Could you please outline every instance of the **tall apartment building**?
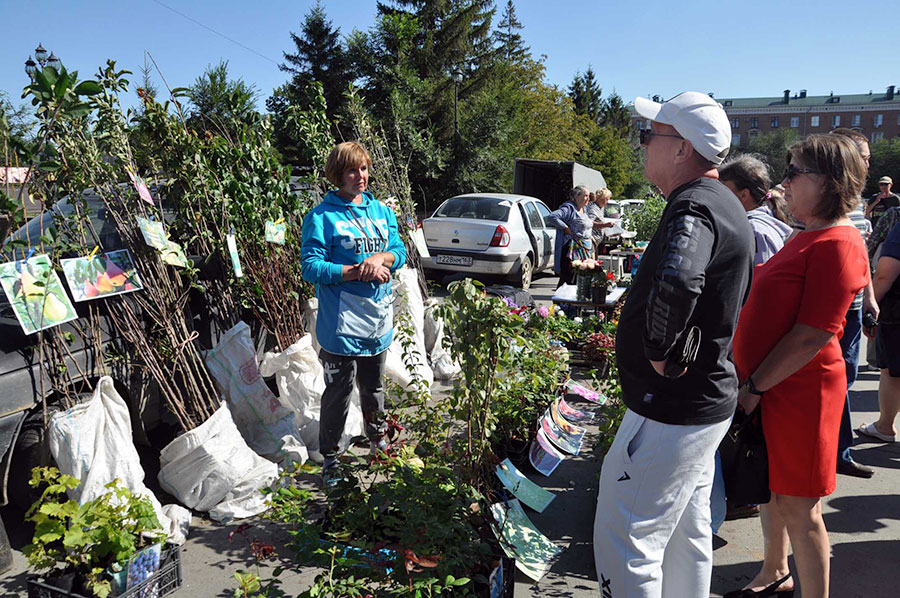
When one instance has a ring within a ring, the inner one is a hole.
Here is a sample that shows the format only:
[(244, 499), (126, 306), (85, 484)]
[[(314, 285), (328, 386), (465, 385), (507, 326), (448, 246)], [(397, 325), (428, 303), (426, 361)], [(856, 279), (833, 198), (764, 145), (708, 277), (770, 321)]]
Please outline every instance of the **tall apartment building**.
[[(900, 136), (900, 93), (895, 93), (895, 86), (891, 85), (882, 93), (840, 95), (810, 96), (805, 89), (793, 95), (786, 89), (780, 97), (716, 99), (722, 104), (731, 121), (733, 146), (744, 147), (754, 136), (792, 127), (802, 136), (815, 133), (826, 133), (835, 128), (844, 127), (861, 131), (873, 142)], [(633, 113), (632, 122), (639, 128), (649, 128), (649, 123)]]

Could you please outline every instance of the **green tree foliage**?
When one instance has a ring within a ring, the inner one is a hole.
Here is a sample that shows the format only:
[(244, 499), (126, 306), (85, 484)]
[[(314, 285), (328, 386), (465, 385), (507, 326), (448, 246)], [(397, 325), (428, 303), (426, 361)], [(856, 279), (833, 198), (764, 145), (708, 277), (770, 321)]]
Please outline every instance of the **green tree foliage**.
[(784, 128), (776, 131), (759, 135), (751, 138), (745, 150), (750, 153), (760, 154), (769, 167), (770, 175), (774, 185), (783, 179), (786, 169), (786, 158), (789, 147), (800, 138), (796, 130), (789, 128)]
[(495, 37), (500, 55), (507, 63), (515, 64), (531, 58), (530, 49), (526, 45), (520, 32), (524, 27), (517, 17), (513, 0), (507, 0), (501, 20), (495, 33)]
[(640, 174), (640, 163), (634, 148), (628, 139), (621, 134), (619, 130), (613, 127), (597, 125), (592, 122), (586, 123), (587, 133), (587, 148), (578, 155), (578, 160), (587, 166), (598, 170), (603, 174), (609, 188), (614, 197), (622, 197), (627, 190)]
[[(343, 94), (349, 84), (346, 54), (340, 40), (340, 32), (327, 17), (325, 10), (320, 1), (306, 15), (303, 22), (300, 35), (290, 32), (296, 51), (283, 53), (285, 61), (279, 68), (293, 76), (278, 99), (287, 98), (291, 106), (307, 109), (316, 102), (315, 94), (308, 93), (313, 82), (319, 82), (324, 90), (327, 108), (326, 113), (328, 118), (333, 121), (345, 103)], [(282, 105), (277, 101), (271, 105), (266, 105), (273, 112)]]
[(568, 89), (568, 94), (580, 119), (581, 134), (585, 141), (583, 150), (576, 155), (577, 160), (602, 172), (614, 197), (628, 196), (625, 191), (636, 192), (644, 183), (641, 173), (640, 151), (635, 147), (630, 115), (620, 96), (614, 93), (607, 99), (602, 98), (602, 90), (590, 65), (584, 73), (577, 73)]
[[(414, 189), (428, 197), (447, 165), (450, 157), (451, 140), (438, 141), (436, 131), (438, 127), (429, 119), (428, 102), (434, 83), (419, 76), (415, 62), (421, 31), (417, 17), (404, 11), (384, 13), (368, 32), (354, 31), (347, 41), (349, 59), (367, 108), (377, 126), (388, 132), (391, 152), (398, 159), (404, 159), (408, 164), (410, 180), (417, 182)], [(342, 130), (352, 131), (355, 125), (352, 114), (344, 114), (341, 120)]]
[(601, 121), (601, 125), (613, 128), (622, 136), (628, 138), (633, 136), (633, 127), (631, 121), (631, 115), (621, 97), (614, 92), (607, 99), (604, 103)]
[[(155, 100), (158, 94), (158, 87), (153, 80), (152, 73), (152, 69), (145, 52), (144, 64), (139, 67), (140, 77), (140, 81), (137, 87), (137, 93), (139, 97)], [(144, 109), (143, 102), (138, 108), (139, 115)]]
[(189, 99), (191, 104), (188, 125), (195, 130), (228, 136), (233, 130), (228, 123), (232, 121), (246, 122), (257, 114), (255, 102), (259, 94), (254, 85), (244, 82), (243, 78), (229, 79), (227, 61), (220, 61), (217, 65), (208, 67), (202, 75), (195, 80), (194, 84), (185, 90), (179, 90)]
[[(310, 163), (290, 126), (289, 110), (305, 104), (310, 92), (297, 87), (299, 73), (312, 73), (312, 30), (317, 32), (320, 64), (342, 57), (346, 75), (330, 87), (347, 92), (351, 80), (375, 130), (383, 131), (387, 152), (407, 171), (414, 202), (421, 208), (432, 208), (452, 194), (476, 191), (511, 191), (515, 158), (582, 160), (603, 170), (617, 194), (645, 187), (640, 171), (640, 156), (629, 144), (631, 134), (630, 117), (620, 97), (614, 94), (606, 101), (592, 67), (578, 75), (568, 91), (546, 83), (544, 64), (532, 58), (512, 0), (504, 2), (501, 17), (493, 28), (494, 4), (487, 0), (386, 0), (378, 5), (378, 16), (368, 31), (353, 30), (341, 44), (320, 4), (308, 14), (303, 36), (294, 36), (297, 61), (293, 79), (275, 91), (266, 104), (272, 113), (276, 142), (288, 162), (297, 166)], [(325, 92), (336, 138), (353, 139), (358, 110), (333, 109), (327, 84)]]
[[(347, 41), (347, 52), (353, 73), (359, 82), (366, 105), (377, 124), (388, 133), (392, 153), (408, 161), (410, 178), (420, 202), (432, 205), (459, 187), (457, 173), (467, 159), (466, 134), (463, 123), (465, 112), (475, 97), (496, 80), (497, 54), (491, 29), (492, 3), (481, 0), (444, 0), (433, 2), (400, 0), (379, 6), (380, 18), (368, 32), (354, 31)], [(348, 120), (341, 123), (342, 132), (352, 130), (354, 124)]]
[[(378, 5), (383, 14), (396, 15), (402, 13), (415, 17), (419, 30), (413, 38), (414, 50), (408, 57), (418, 78), (425, 81), (422, 106), (435, 134), (440, 141), (452, 143), (455, 134), (454, 123), (454, 92), (458, 93), (459, 102), (463, 102), (476, 93), (490, 80), (496, 55), (491, 28), (494, 9), (491, 0), (394, 0), (388, 5)], [(459, 82), (454, 81), (454, 72), (461, 78)]]
[(637, 233), (635, 241), (647, 241), (651, 240), (657, 229), (666, 206), (666, 201), (664, 197), (660, 195), (654, 195), (647, 198), (640, 208), (630, 213), (626, 216), (626, 228)]
[(531, 60), (519, 65), (509, 64), (498, 68), (499, 76), (461, 107), (461, 128), (463, 140), (458, 170), (450, 172), (445, 186), (447, 194), (476, 191), (507, 191), (512, 188), (513, 164), (516, 157), (556, 160), (569, 160), (586, 146), (571, 100), (560, 90), (543, 82), (543, 66)]
[(131, 146), (134, 161), (142, 172), (155, 172), (158, 166), (156, 157), (149, 148), (150, 138), (143, 120), (146, 110), (146, 102), (155, 102), (158, 95), (158, 88), (152, 77), (152, 69), (145, 54), (144, 64), (139, 68), (140, 80), (136, 89), (137, 95), (141, 100), (135, 111), (133, 124), (128, 135)]
[(14, 160), (10, 158), (8, 153), (12, 151), (13, 147), (27, 144), (33, 141), (32, 131), (34, 122), (29, 116), (27, 108), (23, 105), (15, 106), (4, 91), (0, 91), (0, 150), (3, 162), (0, 166), (15, 165)]
[(327, 155), (333, 145), (332, 122), (326, 116), (327, 105), (322, 83), (310, 81), (307, 89), (300, 89), (292, 84), (287, 84), (275, 89), (267, 102), (267, 106), (272, 114), (274, 144), (281, 154), (285, 163), (292, 166), (301, 166), (305, 172), (322, 172)]
[(569, 87), (568, 93), (573, 102), (577, 114), (586, 116), (594, 122), (599, 123), (603, 117), (605, 104), (602, 96), (602, 92), (592, 67), (589, 66), (584, 74), (577, 73)]
[(880, 140), (871, 145), (871, 155), (869, 171), (870, 175), (863, 196), (868, 197), (879, 192), (878, 179), (883, 176), (890, 176), (894, 182), (893, 192), (900, 192), (900, 138)]

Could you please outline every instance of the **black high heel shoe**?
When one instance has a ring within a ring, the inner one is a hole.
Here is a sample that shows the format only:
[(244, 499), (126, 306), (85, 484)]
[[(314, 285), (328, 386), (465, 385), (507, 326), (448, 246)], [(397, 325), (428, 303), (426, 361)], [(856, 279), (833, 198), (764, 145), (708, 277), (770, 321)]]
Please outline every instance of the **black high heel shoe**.
[(794, 589), (776, 591), (776, 589), (790, 578), (792, 574), (788, 573), (787, 575), (771, 584), (765, 588), (759, 591), (755, 591), (750, 589), (742, 589), (726, 593), (723, 598), (767, 598), (771, 597), (778, 598), (793, 598), (794, 594)]

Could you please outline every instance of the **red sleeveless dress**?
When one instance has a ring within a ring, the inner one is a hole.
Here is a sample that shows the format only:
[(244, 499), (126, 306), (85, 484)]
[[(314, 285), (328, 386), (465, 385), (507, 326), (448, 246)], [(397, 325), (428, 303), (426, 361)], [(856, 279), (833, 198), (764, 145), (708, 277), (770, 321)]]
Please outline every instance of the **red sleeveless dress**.
[(763, 427), (768, 450), (770, 489), (777, 494), (802, 497), (818, 497), (830, 494), (835, 490), (838, 435), (847, 388), (845, 365), (839, 343), (844, 327), (846, 314), (854, 297), (869, 283), (869, 273), (866, 249), (858, 230), (851, 226), (836, 226), (831, 228), (801, 233), (765, 263), (755, 268), (749, 297), (740, 314), (734, 340), (734, 359), (741, 380), (752, 374), (773, 348), (798, 323), (831, 332), (835, 334), (809, 363), (764, 394), (761, 400)]

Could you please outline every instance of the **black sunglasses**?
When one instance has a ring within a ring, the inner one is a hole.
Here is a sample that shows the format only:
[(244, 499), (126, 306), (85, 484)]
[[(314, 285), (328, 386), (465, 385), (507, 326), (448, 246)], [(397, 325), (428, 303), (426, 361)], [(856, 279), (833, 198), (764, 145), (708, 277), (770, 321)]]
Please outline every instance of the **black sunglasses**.
[(788, 169), (784, 177), (788, 182), (792, 181), (795, 176), (802, 174), (821, 174), (820, 172), (810, 169), (805, 168), (801, 169), (792, 164), (789, 164)]
[(640, 145), (645, 146), (649, 144), (651, 138), (655, 136), (666, 137), (670, 137), (682, 139), (684, 138), (679, 135), (667, 134), (659, 133), (655, 132), (650, 129), (641, 129), (639, 132), (639, 139)]

